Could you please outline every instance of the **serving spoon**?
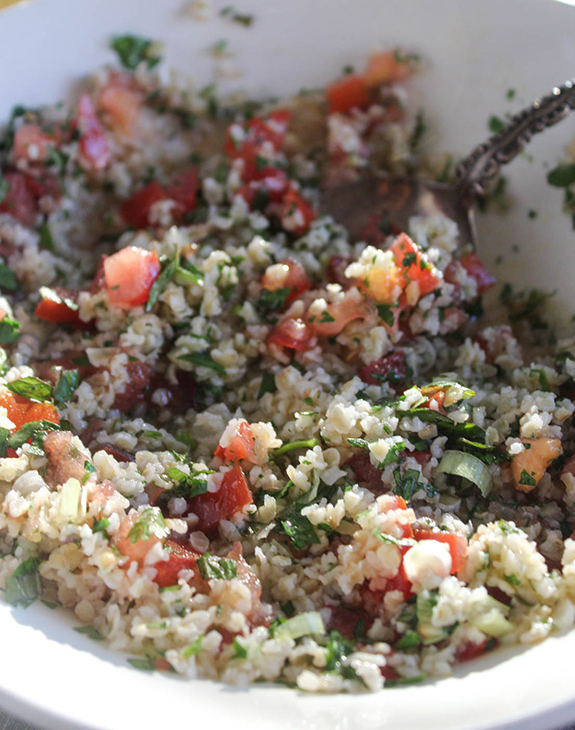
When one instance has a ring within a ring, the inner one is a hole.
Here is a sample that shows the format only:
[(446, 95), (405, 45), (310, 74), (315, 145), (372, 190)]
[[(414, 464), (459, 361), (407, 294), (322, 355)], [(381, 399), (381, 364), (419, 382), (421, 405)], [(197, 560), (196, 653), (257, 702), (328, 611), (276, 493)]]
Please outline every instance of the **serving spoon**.
[(360, 240), (369, 222), (376, 214), (403, 230), (408, 230), (408, 221), (411, 216), (442, 214), (454, 220), (458, 225), (461, 244), (471, 243), (475, 248), (477, 239), (473, 205), (478, 196), (482, 196), (502, 166), (510, 162), (519, 154), (534, 135), (558, 123), (575, 107), (575, 79), (555, 88), (547, 96), (514, 115), (502, 130), (478, 146), (457, 165), (454, 184), (447, 184), (415, 177), (392, 175), (376, 172), (367, 168), (358, 179), (324, 192), (321, 197), (320, 211), (331, 216), (348, 229), (351, 240)]

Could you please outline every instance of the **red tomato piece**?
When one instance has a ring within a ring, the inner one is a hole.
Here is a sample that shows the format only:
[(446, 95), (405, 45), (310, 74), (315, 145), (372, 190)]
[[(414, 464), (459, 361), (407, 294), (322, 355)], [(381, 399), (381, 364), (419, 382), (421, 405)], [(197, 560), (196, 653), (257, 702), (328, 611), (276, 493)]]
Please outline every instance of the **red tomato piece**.
[(404, 232), (394, 242), (390, 249), (393, 253), (396, 265), (403, 271), (403, 275), (407, 284), (411, 281), (417, 281), (419, 285), (420, 296), (424, 296), (435, 290), (440, 283), (440, 279), (436, 277), (432, 271), (422, 258), (420, 249), (416, 245)]
[(311, 203), (304, 198), (298, 191), (292, 188), (285, 195), (280, 214), (280, 218), (283, 228), (296, 236), (302, 236), (307, 232), (312, 222), (316, 219), (317, 215), (315, 210)]
[(326, 91), (329, 113), (346, 113), (350, 111), (354, 108), (364, 110), (370, 105), (370, 98), (364, 77), (358, 74), (348, 74), (328, 85)]
[(213, 531), (218, 525), (222, 519), (227, 519), (245, 507), (253, 502), (252, 495), (241, 467), (237, 466), (224, 474), (219, 490), (214, 493), (208, 492), (190, 499), (188, 503), (190, 510), (200, 519), (195, 529), (208, 533)]
[(359, 621), (363, 621), (364, 629), (368, 628), (367, 624), (372, 623), (362, 612), (350, 610), (340, 606), (331, 608), (331, 614), (328, 626), (330, 631), (338, 631), (344, 639), (354, 639), (354, 631)]
[(81, 160), (86, 167), (97, 170), (104, 170), (112, 160), (112, 154), (109, 146), (104, 128), (99, 119), (92, 101), (89, 95), (83, 94), (80, 99), (75, 123), (80, 133), (79, 148)]
[(37, 200), (45, 196), (50, 196), (55, 199), (59, 199), (61, 195), (61, 189), (60, 182), (56, 176), (44, 168), (36, 168), (31, 173), (26, 175), (26, 186), (28, 190), (34, 197)]
[(258, 117), (249, 120), (244, 130), (246, 136), (239, 142), (235, 141), (230, 128), (228, 128), (224, 148), (227, 154), (234, 159), (241, 158), (244, 162), (244, 167), (241, 178), (246, 182), (259, 178), (261, 167), (258, 163), (258, 157), (265, 157), (271, 146), (271, 152), (278, 152), (283, 146), (291, 114), (288, 110), (277, 110), (269, 114), (266, 118)]
[(276, 325), (267, 340), (268, 344), (272, 344), (302, 352), (304, 352), (310, 349), (315, 338), (313, 327), (309, 324), (300, 318), (285, 318)]
[(449, 548), (452, 560), (452, 565), (451, 574), (455, 574), (466, 564), (468, 545), (467, 541), (463, 536), (443, 531), (436, 531), (421, 529), (416, 529), (413, 531), (415, 540), (435, 540), (447, 544)]
[(476, 253), (472, 253), (460, 260), (460, 264), (464, 267), (468, 274), (476, 280), (477, 284), (477, 290), (479, 295), (484, 293), (496, 284), (496, 278), (492, 276), (481, 261)]
[(408, 58), (403, 59), (401, 54), (397, 50), (380, 53), (370, 57), (366, 70), (363, 75), (365, 82), (368, 87), (374, 87), (384, 84), (393, 84), (404, 80), (414, 72)]
[(479, 643), (465, 642), (462, 646), (457, 649), (455, 656), (456, 662), (462, 663), (477, 658), (486, 652), (489, 639), (486, 639)]
[(393, 386), (405, 383), (407, 375), (407, 365), (403, 351), (397, 351), (388, 355), (361, 368), (358, 374), (362, 381), (368, 384), (377, 385), (386, 382)]
[(124, 134), (129, 135), (133, 132), (139, 115), (142, 102), (142, 95), (124, 75), (115, 74), (101, 92), (99, 99), (99, 106), (109, 115), (111, 124)]
[(298, 298), (306, 291), (310, 289), (310, 283), (305, 269), (297, 262), (291, 259), (287, 259), (281, 263), (282, 271), (278, 274), (275, 266), (265, 272), (261, 282), (263, 289), (273, 291), (284, 288), (289, 288), (290, 292), (285, 302), (286, 307), (290, 305), (294, 300)]
[(244, 459), (253, 461), (254, 457), (254, 439), (250, 425), (246, 421), (241, 421), (237, 426), (236, 433), (230, 442), (226, 447), (218, 446), (214, 455), (226, 461), (232, 461)]
[(168, 549), (169, 553), (168, 560), (155, 563), (156, 575), (153, 581), (160, 587), (168, 587), (177, 584), (180, 571), (185, 570), (194, 569), (200, 554), (187, 549), (179, 545), (172, 540), (167, 539), (163, 546)]
[(268, 202), (281, 203), (288, 188), (288, 179), (285, 173), (281, 169), (270, 167), (266, 167), (261, 171), (261, 175), (258, 173), (257, 177), (239, 189), (237, 194), (244, 198), (252, 209), (256, 203), (258, 208), (265, 207)]
[(25, 226), (32, 226), (35, 222), (38, 210), (36, 200), (34, 194), (30, 191), (26, 175), (19, 172), (7, 172), (3, 175), (9, 187), (8, 192), (0, 204), (0, 212), (9, 214)]
[(358, 482), (372, 491), (377, 495), (383, 494), (385, 490), (382, 481), (382, 471), (378, 469), (371, 462), (369, 455), (364, 453), (354, 454), (347, 462), (352, 469)]
[(62, 324), (67, 323), (79, 326), (85, 325), (79, 317), (77, 301), (79, 291), (66, 289), (59, 287), (52, 288), (42, 287), (41, 291), (42, 297), (35, 309), (34, 314), (41, 319), (54, 323)]
[(200, 183), (197, 170), (193, 168), (189, 168), (178, 173), (173, 179), (170, 185), (165, 188), (166, 196), (177, 203), (174, 217), (181, 218), (194, 209), (196, 204), (196, 199), (197, 193), (200, 187)]
[(0, 406), (6, 408), (8, 417), (15, 425), (14, 431), (19, 429), (26, 423), (43, 420), (59, 424), (60, 418), (55, 406), (49, 403), (41, 403), (33, 402), (23, 397), (8, 391), (0, 394)]
[(110, 302), (115, 306), (127, 310), (145, 304), (148, 299), (151, 287), (159, 275), (161, 269), (157, 253), (132, 246), (123, 249), (105, 259), (104, 264), (104, 270), (106, 286)]
[(120, 209), (121, 216), (128, 225), (138, 229), (146, 228), (150, 223), (149, 215), (151, 207), (158, 202), (167, 199), (166, 193), (158, 182), (152, 182), (139, 190), (124, 202)]
[(55, 137), (43, 131), (39, 125), (30, 123), (23, 125), (16, 130), (14, 134), (14, 143), (13, 148), (14, 154), (17, 160), (23, 159), (32, 162), (45, 162), (49, 154), (50, 147), (55, 147), (57, 142)]
[(116, 394), (112, 407), (117, 409), (124, 413), (131, 411), (134, 407), (144, 399), (144, 394), (150, 383), (152, 375), (152, 371), (151, 366), (146, 363), (139, 361), (129, 361), (126, 365), (128, 380), (124, 391)]
[(393, 579), (389, 579), (385, 588), (385, 592), (395, 591), (399, 591), (403, 594), (405, 601), (413, 594), (412, 585), (406, 576), (402, 561), (397, 574)]

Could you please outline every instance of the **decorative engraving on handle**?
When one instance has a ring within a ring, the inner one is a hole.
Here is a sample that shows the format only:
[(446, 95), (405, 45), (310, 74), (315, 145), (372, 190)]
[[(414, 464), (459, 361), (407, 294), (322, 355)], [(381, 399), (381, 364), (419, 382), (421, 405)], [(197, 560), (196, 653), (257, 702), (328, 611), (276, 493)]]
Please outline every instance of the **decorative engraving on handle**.
[(519, 154), (534, 135), (559, 122), (575, 107), (575, 79), (566, 83), (560, 88), (554, 88), (550, 94), (542, 99), (534, 101), (530, 107), (515, 115), (502, 131), (477, 147), (459, 163), (456, 169), (456, 184), (463, 203), (470, 206), (478, 195), (483, 195), (488, 185), (498, 172), (501, 166), (511, 161)]

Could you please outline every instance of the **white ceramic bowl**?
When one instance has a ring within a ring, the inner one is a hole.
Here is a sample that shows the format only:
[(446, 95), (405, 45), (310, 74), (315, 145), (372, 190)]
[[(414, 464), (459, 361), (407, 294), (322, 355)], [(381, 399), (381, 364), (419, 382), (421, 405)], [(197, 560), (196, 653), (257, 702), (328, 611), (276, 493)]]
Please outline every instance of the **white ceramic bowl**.
[[(338, 74), (345, 64), (361, 64), (371, 50), (402, 45), (423, 55), (428, 70), (412, 83), (416, 100), (428, 111), (434, 149), (462, 154), (487, 135), (487, 117), (513, 111), (575, 73), (575, 8), (549, 0), (237, 0), (237, 8), (255, 14), (256, 22), (248, 29), (225, 22), (217, 15), (229, 0), (213, 0), (213, 20), (204, 24), (183, 15), (184, 0), (35, 0), (8, 8), (0, 16), (0, 119), (5, 117), (14, 103), (32, 105), (61, 98), (80, 75), (113, 58), (107, 46), (110, 34), (128, 31), (165, 40), (167, 65), (187, 70), (203, 84), (210, 80), (212, 60), (206, 50), (217, 40), (227, 38), (245, 75), (233, 83), (254, 93), (279, 95), (321, 85)], [(56, 729), (154, 730), (165, 725), (180, 727), (205, 725), (210, 728), (297, 730), (443, 730), (493, 728), (535, 729), (556, 727), (575, 719), (575, 688), (571, 671), (575, 632), (530, 648), (484, 658), (461, 669), (455, 677), (423, 685), (358, 696), (306, 696), (283, 688), (258, 686), (243, 691), (208, 682), (188, 682), (170, 675), (141, 673), (128, 666), (125, 658), (73, 632), (74, 618), (41, 605), (15, 610), (1, 605), (0, 705), (44, 726)], [(575, 131), (575, 116), (533, 142), (529, 152), (534, 160), (518, 159), (508, 172), (515, 205), (506, 215), (480, 218), (481, 255), (495, 272), (518, 287), (534, 286), (556, 291), (555, 306), (568, 319), (575, 311), (572, 274), (575, 270), (575, 236), (570, 221), (561, 211), (561, 192), (546, 185), (546, 166), (556, 164)], [(517, 90), (513, 102), (505, 100), (508, 88)], [(530, 208), (539, 212), (535, 221), (527, 217)]]

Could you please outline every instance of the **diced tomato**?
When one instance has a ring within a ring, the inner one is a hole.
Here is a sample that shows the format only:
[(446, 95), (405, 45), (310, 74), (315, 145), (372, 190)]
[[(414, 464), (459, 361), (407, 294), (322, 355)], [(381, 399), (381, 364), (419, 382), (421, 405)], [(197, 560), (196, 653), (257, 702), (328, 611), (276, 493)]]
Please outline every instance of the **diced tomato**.
[(401, 497), (396, 495), (391, 494), (387, 496), (387, 502), (383, 509), (384, 513), (385, 512), (398, 509), (407, 509), (407, 505), (405, 499)]
[(407, 578), (402, 562), (400, 565), (397, 575), (393, 578), (389, 579), (385, 588), (385, 592), (399, 591), (403, 594), (405, 601), (412, 595), (413, 591), (411, 582)]
[(237, 194), (244, 198), (244, 199), (252, 209), (257, 203), (257, 208), (260, 209), (264, 207), (270, 202), (281, 203), (288, 188), (288, 178), (284, 171), (273, 167), (267, 166), (262, 170), (262, 174), (239, 189)]
[(428, 464), (432, 457), (430, 451), (412, 451), (404, 450), (398, 454), (399, 459), (402, 460), (408, 457), (413, 458), (419, 465), (423, 467)]
[(104, 268), (106, 286), (111, 304), (120, 308), (128, 310), (146, 303), (148, 299), (151, 287), (159, 275), (161, 269), (158, 257), (155, 252), (132, 246), (123, 249), (105, 259)]
[(99, 99), (99, 104), (102, 110), (108, 113), (113, 126), (126, 135), (130, 135), (134, 130), (139, 115), (142, 102), (142, 93), (138, 91), (126, 76), (121, 74), (114, 74), (101, 93)]
[(85, 167), (97, 170), (104, 170), (112, 160), (112, 154), (109, 146), (104, 128), (97, 115), (92, 101), (89, 95), (83, 94), (80, 99), (75, 124), (80, 133), (79, 147), (80, 159)]
[(129, 360), (125, 367), (128, 379), (124, 391), (116, 394), (112, 407), (117, 409), (124, 413), (131, 411), (136, 405), (144, 400), (144, 394), (150, 383), (152, 375), (152, 371), (151, 366), (144, 362)]
[(224, 447), (218, 446), (214, 455), (226, 461), (232, 461), (244, 459), (253, 461), (254, 457), (254, 439), (250, 425), (244, 421), (240, 421), (237, 425), (235, 434), (228, 445)]
[(407, 366), (404, 351), (396, 351), (384, 357), (377, 361), (370, 363), (361, 369), (358, 374), (363, 382), (373, 385), (377, 385), (386, 382), (393, 386), (405, 383), (407, 375)]
[(435, 276), (431, 268), (426, 264), (421, 255), (421, 251), (409, 237), (403, 232), (394, 242), (390, 249), (394, 256), (396, 266), (402, 270), (406, 284), (412, 281), (418, 281), (420, 296), (424, 296), (434, 291), (441, 282), (439, 278)]
[(467, 541), (463, 536), (443, 531), (436, 531), (421, 529), (414, 529), (413, 533), (415, 540), (435, 540), (448, 545), (450, 551), (452, 562), (451, 574), (456, 574), (463, 568), (466, 562), (468, 546)]
[(113, 444), (107, 444), (98, 444), (98, 449), (103, 451), (110, 455), (117, 461), (121, 463), (125, 463), (134, 462), (135, 458), (132, 454), (118, 447)]
[(291, 116), (291, 112), (282, 109), (274, 111), (265, 118), (255, 117), (248, 122), (244, 130), (246, 136), (239, 142), (235, 141), (232, 131), (233, 125), (227, 131), (224, 149), (233, 159), (241, 158), (244, 162), (244, 167), (242, 173), (242, 178), (246, 183), (260, 178), (261, 167), (258, 158), (262, 157), (267, 159), (270, 151), (274, 153), (279, 151), (283, 147), (285, 136)]
[(285, 318), (276, 325), (267, 340), (268, 344), (272, 344), (302, 352), (309, 350), (313, 345), (315, 339), (314, 330), (312, 326), (300, 318)]
[(173, 179), (170, 185), (165, 188), (166, 196), (177, 203), (174, 213), (176, 219), (181, 218), (194, 209), (196, 204), (196, 198), (200, 185), (198, 174), (196, 168), (189, 168), (178, 173)]
[(157, 181), (150, 183), (139, 190), (124, 202), (120, 209), (121, 216), (128, 225), (138, 229), (143, 229), (150, 225), (150, 210), (154, 204), (167, 199), (167, 194)]
[(285, 302), (286, 307), (290, 305), (294, 300), (298, 298), (306, 291), (310, 289), (310, 283), (305, 270), (299, 263), (291, 259), (288, 259), (280, 263), (267, 268), (261, 281), (262, 288), (268, 290), (273, 291), (285, 288), (289, 288), (290, 292)]
[(101, 255), (96, 273), (92, 282), (90, 289), (90, 293), (95, 294), (102, 290), (106, 287), (105, 268), (105, 261), (108, 257), (105, 255)]
[(377, 495), (383, 494), (386, 490), (382, 481), (382, 471), (378, 469), (371, 462), (369, 455), (364, 453), (359, 453), (354, 455), (346, 462), (352, 469), (358, 482), (361, 486), (365, 486)]
[[(60, 370), (72, 370), (77, 369), (82, 379), (89, 378), (97, 372), (99, 369), (89, 364), (82, 365), (77, 363), (85, 362), (85, 353), (78, 351), (69, 351), (61, 357), (45, 361), (36, 361), (31, 364), (37, 377), (55, 383), (58, 379)], [(102, 430), (103, 426), (101, 421), (97, 430)]]
[(330, 282), (334, 282), (339, 284), (344, 288), (348, 288), (354, 281), (345, 276), (345, 271), (350, 263), (350, 259), (347, 257), (339, 255), (332, 255), (329, 260), (328, 270)]
[(224, 474), (219, 490), (214, 493), (208, 492), (190, 499), (188, 503), (190, 509), (199, 519), (196, 529), (208, 533), (213, 531), (218, 525), (222, 519), (227, 519), (253, 502), (253, 498), (241, 467), (237, 466)]
[(120, 553), (131, 560), (143, 565), (148, 552), (156, 545), (161, 542), (161, 538), (153, 534), (146, 537), (142, 537), (133, 543), (130, 537), (130, 532), (139, 516), (134, 512), (130, 512), (122, 521), (119, 530), (114, 539), (115, 544)]
[(542, 437), (534, 440), (522, 440), (526, 447), (523, 451), (513, 456), (512, 463), (512, 471), (517, 490), (525, 492), (531, 492), (541, 480), (550, 464), (563, 453), (561, 440), (552, 438)]
[(51, 403), (41, 403), (33, 402), (21, 396), (14, 394), (9, 391), (0, 394), (0, 406), (6, 408), (8, 417), (15, 425), (15, 430), (19, 429), (26, 423), (43, 420), (59, 424), (60, 418), (56, 408)]
[(57, 200), (61, 197), (61, 187), (60, 182), (56, 176), (44, 167), (35, 168), (25, 175), (27, 188), (37, 201), (44, 196), (49, 196)]
[(388, 51), (371, 56), (363, 76), (365, 83), (368, 87), (374, 87), (384, 84), (393, 84), (404, 80), (414, 72), (408, 58), (403, 59), (401, 54), (397, 51)]
[(461, 663), (472, 660), (482, 655), (486, 652), (489, 639), (486, 639), (480, 643), (466, 642), (457, 649), (455, 656), (456, 662)]
[[(313, 327), (318, 335), (326, 337), (332, 337), (338, 334), (352, 321), (365, 318), (368, 312), (365, 302), (356, 288), (347, 291), (341, 299), (329, 304), (321, 315), (317, 315), (313, 317)], [(308, 321), (312, 322), (312, 318), (308, 316)]]
[(371, 623), (371, 620), (361, 611), (355, 611), (340, 606), (331, 608), (331, 614), (328, 626), (330, 631), (338, 631), (344, 639), (354, 639), (354, 631), (360, 621), (362, 621), (364, 630), (367, 629), (366, 623)]
[(346, 113), (350, 111), (354, 108), (364, 110), (370, 105), (370, 98), (364, 77), (358, 74), (348, 74), (335, 81), (327, 86), (326, 91), (329, 113)]
[(379, 247), (384, 243), (388, 236), (392, 235), (397, 236), (401, 234), (401, 229), (386, 218), (381, 214), (376, 213), (371, 215), (366, 226), (361, 235), (360, 239), (374, 246)]
[(163, 546), (168, 549), (169, 553), (168, 560), (155, 563), (156, 574), (154, 581), (159, 587), (168, 587), (177, 584), (180, 571), (194, 569), (200, 554), (182, 547), (172, 540), (167, 539)]
[(400, 676), (394, 668), (394, 667), (387, 665), (380, 668), (381, 675), (387, 680), (396, 680), (400, 678)]
[(78, 294), (78, 290), (70, 290), (59, 287), (51, 288), (43, 287), (41, 290), (42, 297), (35, 309), (34, 314), (39, 318), (49, 322), (60, 324), (68, 323), (78, 326), (82, 326), (86, 324), (80, 319), (77, 302)]
[(316, 212), (312, 205), (296, 189), (290, 189), (285, 195), (282, 205), (280, 217), (283, 228), (296, 236), (302, 236), (307, 232), (311, 224), (317, 217)]
[(23, 159), (32, 162), (45, 162), (48, 157), (50, 148), (56, 147), (57, 141), (55, 137), (42, 130), (40, 126), (36, 124), (24, 124), (15, 131), (13, 151), (17, 160)]
[(476, 280), (478, 294), (481, 295), (496, 284), (496, 278), (491, 275), (476, 253), (472, 253), (462, 259), (458, 262), (463, 266), (470, 276)]
[(25, 226), (32, 226), (36, 219), (38, 210), (35, 196), (30, 190), (27, 181), (27, 176), (19, 172), (5, 172), (4, 178), (9, 187), (6, 195), (0, 204), (0, 212), (9, 214)]

